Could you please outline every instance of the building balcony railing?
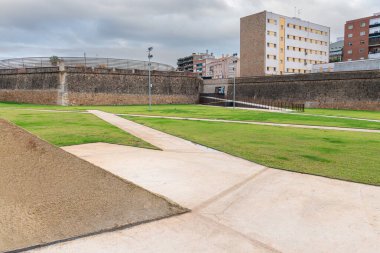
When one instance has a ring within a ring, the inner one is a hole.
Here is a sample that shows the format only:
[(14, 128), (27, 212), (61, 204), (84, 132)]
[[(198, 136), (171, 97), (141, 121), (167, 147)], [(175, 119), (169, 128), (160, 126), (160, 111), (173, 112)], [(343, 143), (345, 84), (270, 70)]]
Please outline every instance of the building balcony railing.
[(371, 28), (375, 27), (379, 27), (380, 26), (380, 22), (375, 22), (377, 23), (370, 24), (369, 27)]
[(380, 33), (378, 30), (377, 32), (371, 33), (369, 34), (369, 38), (376, 37), (380, 37)]
[(376, 37), (378, 38), (370, 38), (369, 41), (369, 47), (378, 46), (380, 45), (380, 37)]

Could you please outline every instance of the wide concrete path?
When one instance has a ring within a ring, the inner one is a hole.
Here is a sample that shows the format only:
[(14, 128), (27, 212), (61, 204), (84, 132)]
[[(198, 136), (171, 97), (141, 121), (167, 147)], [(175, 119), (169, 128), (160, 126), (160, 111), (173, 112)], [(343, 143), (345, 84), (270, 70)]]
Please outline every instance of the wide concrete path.
[(380, 247), (380, 187), (364, 185), (271, 169), (219, 152), (212, 150), (129, 121), (111, 114), (94, 111), (93, 113), (105, 120), (163, 149), (163, 151), (150, 150), (100, 143), (66, 147), (65, 150), (156, 193), (171, 199), (188, 208), (193, 209), (191, 213), (127, 229), (80, 239), (36, 250), (32, 252), (265, 252), (354, 252), (376, 253)]

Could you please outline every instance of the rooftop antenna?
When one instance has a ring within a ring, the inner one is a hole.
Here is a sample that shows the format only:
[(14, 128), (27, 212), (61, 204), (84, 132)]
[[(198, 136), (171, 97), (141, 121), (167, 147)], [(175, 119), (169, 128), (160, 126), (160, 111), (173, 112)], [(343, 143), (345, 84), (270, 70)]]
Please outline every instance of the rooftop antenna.
[(297, 7), (294, 7), (294, 17), (296, 18), (300, 18), (302, 9), (298, 9)]
[(298, 14), (298, 18), (300, 18), (301, 17), (302, 9), (298, 9), (297, 14)]

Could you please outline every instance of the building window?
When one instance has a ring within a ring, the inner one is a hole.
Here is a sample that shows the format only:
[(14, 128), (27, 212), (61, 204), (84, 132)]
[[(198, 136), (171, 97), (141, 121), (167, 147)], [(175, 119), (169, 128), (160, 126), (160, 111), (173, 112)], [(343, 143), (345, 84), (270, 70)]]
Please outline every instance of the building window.
[(268, 19), (268, 23), (272, 24), (277, 25), (277, 20), (272, 19)]
[(365, 43), (365, 41), (361, 40), (360, 43), (362, 45), (366, 44)]
[(366, 25), (365, 21), (364, 23), (363, 21), (361, 24), (361, 27), (365, 27)]
[(347, 52), (348, 54), (352, 54), (352, 50), (348, 50)]
[(351, 32), (349, 35), (348, 33), (348, 38), (352, 38), (353, 36), (353, 34)]
[(275, 48), (278, 46), (276, 44), (272, 43), (267, 43), (267, 47), (271, 48)]
[(362, 53), (364, 52), (364, 49), (360, 48), (362, 49), (359, 49), (359, 52)]
[(348, 46), (352, 46), (354, 44), (352, 42), (348, 42)]
[(354, 29), (353, 28), (353, 25), (349, 25), (348, 28), (350, 30)]
[(366, 34), (365, 30), (364, 32), (363, 30), (361, 33), (360, 31), (360, 36), (365, 36)]

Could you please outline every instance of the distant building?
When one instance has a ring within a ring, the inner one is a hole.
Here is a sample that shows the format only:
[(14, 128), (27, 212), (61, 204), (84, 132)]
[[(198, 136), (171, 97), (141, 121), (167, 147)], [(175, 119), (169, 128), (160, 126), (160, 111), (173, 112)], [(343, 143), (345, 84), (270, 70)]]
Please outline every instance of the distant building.
[(339, 41), (330, 44), (329, 55), (329, 62), (339, 62), (343, 61), (343, 54), (344, 40), (337, 40)]
[(177, 70), (180, 71), (193, 72), (194, 62), (194, 54), (186, 57), (180, 58), (177, 61)]
[(221, 58), (215, 59), (206, 64), (206, 77), (213, 79), (221, 79), (226, 78), (239, 77), (240, 75), (240, 60), (238, 56), (223, 55)]
[(372, 16), (353, 20), (347, 21), (345, 25), (345, 37), (344, 50), (343, 61), (349, 61), (362, 60), (371, 58), (372, 59), (380, 58), (380, 13), (377, 13)]
[(212, 62), (215, 61), (215, 56), (212, 54), (208, 55), (207, 53), (207, 55), (203, 55), (203, 56), (194, 60), (193, 72), (197, 73), (202, 77), (206, 76), (207, 71), (206, 70), (207, 65)]
[(378, 59), (374, 59), (360, 60), (354, 61), (338, 62), (325, 64), (313, 65), (312, 73), (331, 72), (335, 72), (356, 71), (376, 70), (380, 70), (380, 58)]
[(206, 73), (205, 67), (207, 58), (208, 59), (213, 59), (215, 58), (212, 53), (210, 55), (207, 50), (206, 53), (194, 53), (191, 55), (186, 57), (180, 58), (177, 61), (178, 71), (195, 72), (200, 74), (201, 75), (202, 75)]
[(313, 64), (323, 63), (327, 63), (329, 59), (330, 28), (296, 18), (292, 18), (265, 11), (253, 15), (241, 18), (240, 34), (241, 76), (251, 76), (274, 75), (297, 73), (310, 73)]

